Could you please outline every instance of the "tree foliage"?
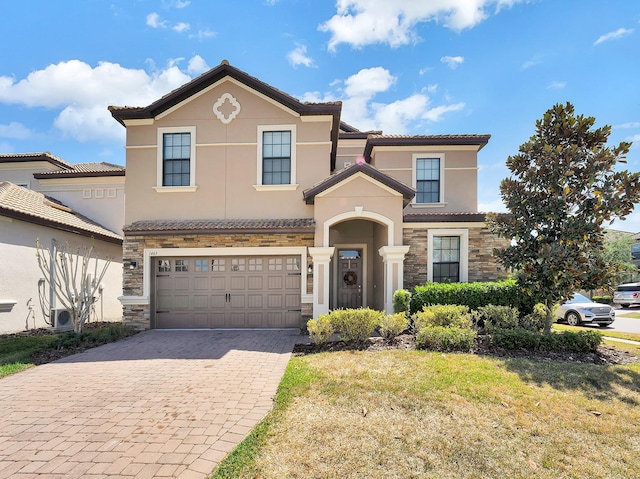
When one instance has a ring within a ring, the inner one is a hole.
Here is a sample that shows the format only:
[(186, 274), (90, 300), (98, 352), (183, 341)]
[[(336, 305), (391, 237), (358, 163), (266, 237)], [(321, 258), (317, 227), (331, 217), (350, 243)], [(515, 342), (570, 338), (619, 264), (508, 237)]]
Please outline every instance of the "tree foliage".
[(58, 301), (70, 314), (74, 328), (74, 332), (81, 333), (85, 323), (90, 317), (91, 309), (103, 279), (111, 262), (109, 257), (100, 268), (97, 254), (93, 246), (87, 247), (79, 247), (74, 250), (68, 243), (58, 244), (50, 249), (45, 249), (38, 239), (36, 243), (38, 264), (46, 282), (52, 289)]
[(633, 234), (618, 231), (606, 230), (603, 253), (605, 261), (610, 264), (615, 266), (618, 271), (616, 278), (616, 283), (631, 282), (638, 274), (638, 267), (632, 263), (631, 257), (631, 248), (634, 241)]
[(544, 331), (549, 334), (553, 318), (553, 307), (557, 302), (568, 298), (577, 289), (593, 289), (613, 284), (618, 268), (606, 261), (603, 254), (604, 225), (630, 213), (640, 200), (640, 174), (616, 169), (618, 163), (622, 163), (631, 146), (627, 141), (612, 147), (605, 146), (612, 129), (608, 126), (594, 128), (595, 118), (575, 114), (573, 104), (555, 104), (536, 124), (536, 134), (519, 147), (519, 153), (508, 158), (506, 163), (512, 175), (501, 182), (500, 193), (509, 213), (489, 215), (489, 225), (493, 232), (511, 241), (510, 246), (494, 251), (498, 259), (506, 268), (517, 271), (519, 285), (547, 307), (547, 323)]

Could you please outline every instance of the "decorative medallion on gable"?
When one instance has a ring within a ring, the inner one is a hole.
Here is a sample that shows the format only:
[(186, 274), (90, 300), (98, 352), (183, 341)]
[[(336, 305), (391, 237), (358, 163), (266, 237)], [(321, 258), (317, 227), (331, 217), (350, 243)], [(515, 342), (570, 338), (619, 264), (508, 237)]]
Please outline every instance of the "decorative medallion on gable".
[(213, 111), (216, 117), (224, 124), (230, 124), (237, 116), (241, 110), (241, 105), (234, 96), (229, 93), (223, 93), (213, 105)]

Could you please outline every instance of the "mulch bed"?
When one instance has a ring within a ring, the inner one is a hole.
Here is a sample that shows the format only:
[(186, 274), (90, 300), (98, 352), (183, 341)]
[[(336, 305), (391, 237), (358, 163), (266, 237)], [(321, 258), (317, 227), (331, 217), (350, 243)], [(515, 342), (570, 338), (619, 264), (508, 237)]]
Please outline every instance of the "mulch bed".
[[(544, 351), (508, 350), (491, 346), (480, 337), (473, 352), (475, 354), (507, 358), (520, 358), (552, 360), (609, 365), (618, 364), (628, 364), (640, 362), (640, 358), (629, 353), (600, 345), (596, 353), (551, 352)], [(299, 343), (294, 346), (293, 356), (301, 356), (324, 352), (349, 351), (416, 350), (415, 336), (408, 334), (403, 334), (392, 340), (387, 340), (381, 337), (373, 337), (363, 342), (357, 342), (331, 341), (323, 345), (317, 345), (309, 343)], [(48, 349), (34, 353), (32, 357), (35, 365), (43, 364), (90, 349), (90, 346), (84, 345), (76, 347), (69, 347), (62, 349)], [(41, 328), (1, 336), (8, 337), (41, 336), (54, 334), (51, 329)], [(91, 322), (84, 325), (85, 330), (96, 329), (112, 323), (106, 322)]]
[[(70, 346), (68, 345), (63, 348), (54, 349), (50, 348), (45, 349), (32, 353), (31, 357), (33, 364), (38, 365), (45, 364), (75, 354), (83, 352), (94, 347), (103, 344), (90, 344), (84, 343), (77, 346)], [(15, 337), (34, 337), (47, 336), (61, 333), (53, 331), (51, 328), (39, 328), (8, 334), (0, 335), (0, 337), (6, 338)], [(84, 325), (83, 330), (88, 331), (105, 327), (115, 323), (109, 322), (89, 322)]]
[[(478, 338), (473, 354), (505, 358), (523, 358), (541, 360), (554, 360), (583, 363), (590, 363), (606, 365), (621, 364), (628, 364), (640, 362), (640, 358), (626, 352), (600, 345), (596, 353), (581, 353), (546, 351), (508, 350), (491, 346), (482, 338)], [(392, 340), (387, 340), (381, 337), (373, 337), (366, 341), (362, 342), (331, 341), (323, 345), (317, 345), (309, 343), (296, 344), (293, 353), (295, 357), (324, 352), (347, 351), (371, 351), (394, 350), (416, 350), (415, 338), (407, 333)]]

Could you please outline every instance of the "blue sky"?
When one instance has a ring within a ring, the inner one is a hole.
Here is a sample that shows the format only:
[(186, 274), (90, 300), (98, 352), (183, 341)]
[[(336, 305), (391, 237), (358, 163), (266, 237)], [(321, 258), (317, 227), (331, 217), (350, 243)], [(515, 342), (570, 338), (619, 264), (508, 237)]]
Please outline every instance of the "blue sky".
[[(490, 133), (493, 137), (479, 155), (479, 208), (483, 211), (502, 211), (498, 188), (500, 180), (509, 174), (504, 161), (534, 134), (535, 121), (556, 102), (572, 101), (578, 113), (597, 118), (597, 126), (612, 125), (610, 144), (635, 140), (626, 167), (633, 171), (640, 170), (640, 2), (627, 0), (321, 0), (124, 0), (4, 1), (0, 24), (0, 153), (48, 151), (72, 163), (102, 161), (124, 164), (124, 129), (108, 114), (107, 105), (144, 106), (226, 59), (233, 65), (294, 96), (307, 101), (343, 100), (343, 120), (361, 129), (383, 129), (386, 134)], [(640, 233), (640, 208), (624, 222), (617, 221), (612, 227)]]

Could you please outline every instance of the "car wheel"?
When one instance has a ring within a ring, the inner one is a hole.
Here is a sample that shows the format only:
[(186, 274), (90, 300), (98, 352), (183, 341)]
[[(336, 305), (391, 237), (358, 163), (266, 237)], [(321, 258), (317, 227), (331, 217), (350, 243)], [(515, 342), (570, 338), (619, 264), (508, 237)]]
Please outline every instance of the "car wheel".
[(621, 306), (624, 310), (625, 309), (629, 308), (629, 304), (621, 304)]
[(576, 326), (580, 325), (581, 321), (581, 319), (578, 313), (572, 311), (568, 313), (567, 314), (565, 318), (569, 326)]

